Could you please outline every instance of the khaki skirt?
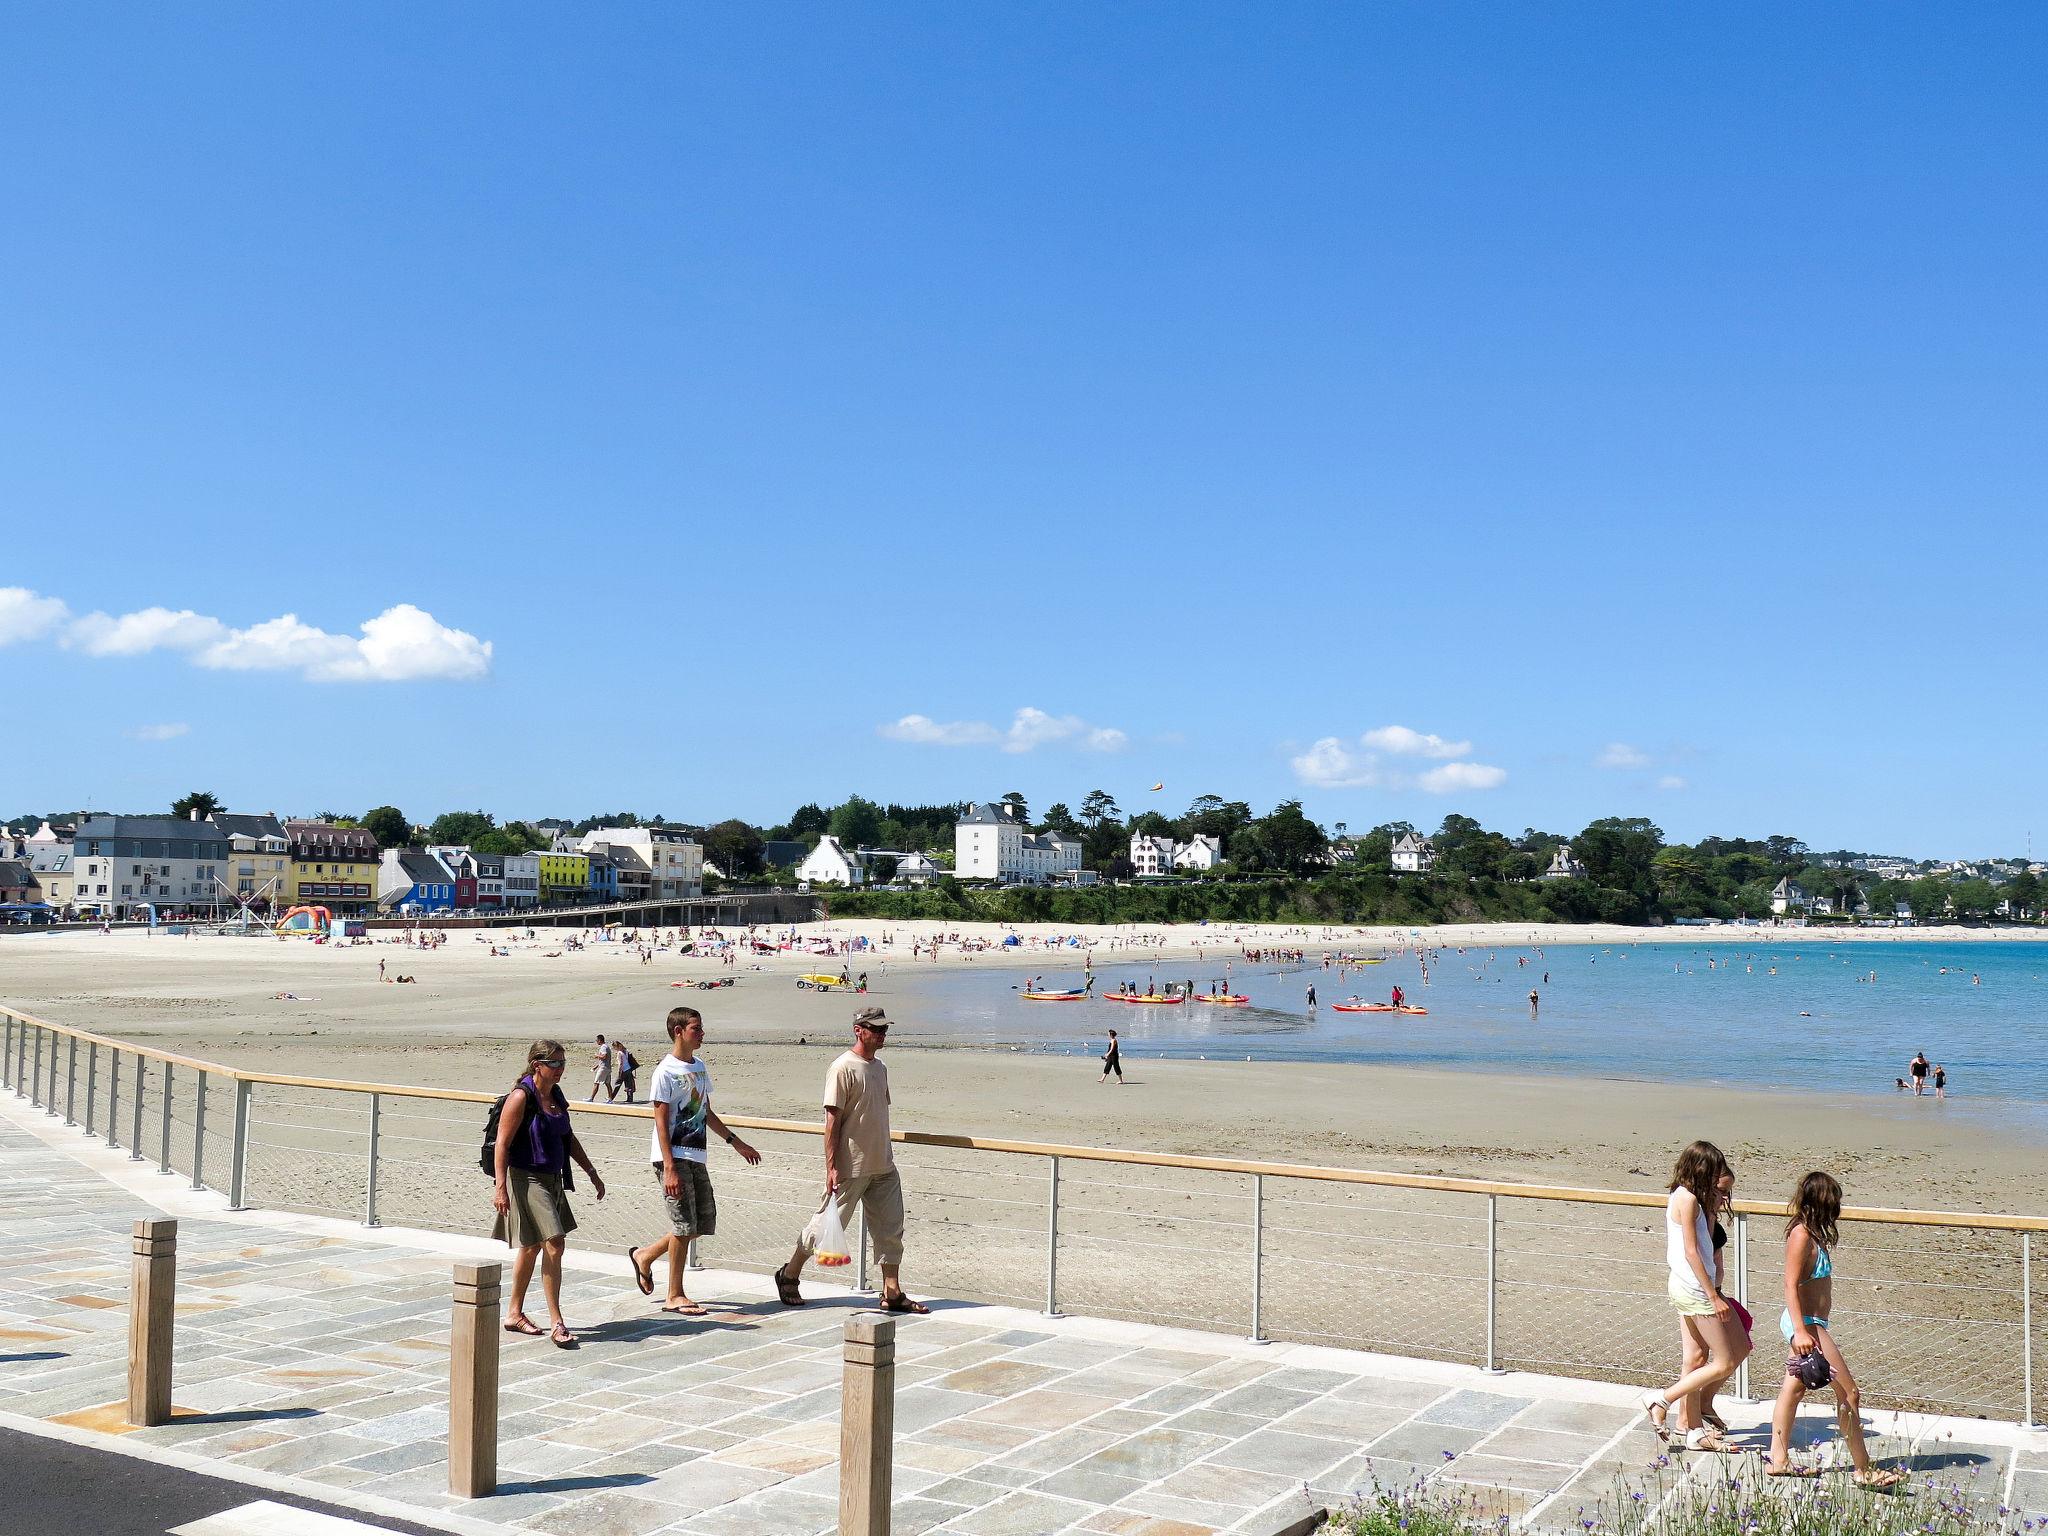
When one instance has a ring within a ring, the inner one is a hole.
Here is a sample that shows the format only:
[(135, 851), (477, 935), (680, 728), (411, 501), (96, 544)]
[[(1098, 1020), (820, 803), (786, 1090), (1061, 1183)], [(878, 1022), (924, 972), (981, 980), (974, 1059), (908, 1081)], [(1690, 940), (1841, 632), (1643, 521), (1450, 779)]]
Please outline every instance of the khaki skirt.
[(551, 1239), (564, 1238), (578, 1226), (564, 1191), (561, 1174), (531, 1171), (514, 1167), (507, 1170), (508, 1211), (497, 1215), (492, 1234), (514, 1248), (533, 1247)]

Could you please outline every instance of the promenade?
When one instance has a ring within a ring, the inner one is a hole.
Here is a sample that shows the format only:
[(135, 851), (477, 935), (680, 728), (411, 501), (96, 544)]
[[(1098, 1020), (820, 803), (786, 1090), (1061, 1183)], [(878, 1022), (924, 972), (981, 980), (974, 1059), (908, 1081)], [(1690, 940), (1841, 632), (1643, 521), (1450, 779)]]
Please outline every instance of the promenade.
[[(687, 1536), (792, 1536), (835, 1529), (840, 1322), (862, 1298), (813, 1282), (808, 1308), (779, 1308), (761, 1276), (712, 1270), (693, 1275), (692, 1292), (713, 1306), (707, 1319), (662, 1318), (630, 1285), (623, 1256), (572, 1251), (565, 1306), (584, 1343), (576, 1352), (505, 1338), (498, 1494), (465, 1502), (445, 1492), (449, 1264), (456, 1257), (503, 1257), (489, 1241), (261, 1211), (229, 1213), (222, 1198), (95, 1142), (8, 1093), (0, 1104), (0, 1424), (116, 1440), (124, 1450), (174, 1456), (181, 1465), (444, 1530)], [(1366, 1484), (1424, 1477), (1473, 1488), (1529, 1529), (1562, 1529), (1623, 1486), (1655, 1489), (1654, 1446), (1623, 1387), (1153, 1327), (937, 1300), (932, 1318), (902, 1320), (897, 1378), (894, 1531), (952, 1536), (1252, 1536)], [(127, 1232), (138, 1215), (181, 1218), (175, 1422), (133, 1431), (120, 1422), (126, 1353)], [(2025, 1509), (2048, 1512), (2048, 1437), (2009, 1425), (1872, 1413), (1872, 1427), (1909, 1466)], [(1731, 1404), (1730, 1419), (1753, 1445), (1766, 1405)], [(1718, 1457), (1663, 1470), (1664, 1480), (1725, 1469)], [(1832, 1428), (1817, 1409), (1801, 1425), (1806, 1438)]]

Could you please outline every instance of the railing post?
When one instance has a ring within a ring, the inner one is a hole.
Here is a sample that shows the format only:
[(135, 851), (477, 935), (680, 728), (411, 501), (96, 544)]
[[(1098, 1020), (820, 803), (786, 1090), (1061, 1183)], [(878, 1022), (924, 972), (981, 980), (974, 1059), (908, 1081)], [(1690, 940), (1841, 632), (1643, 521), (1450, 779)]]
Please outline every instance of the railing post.
[(245, 1200), (251, 1102), (253, 1083), (240, 1077), (235, 1080), (235, 1097), (233, 1117), (229, 1198), (231, 1210), (246, 1209)]
[[(1748, 1295), (1747, 1244), (1747, 1214), (1738, 1212), (1733, 1215), (1733, 1245), (1736, 1291), (1734, 1299), (1747, 1307)], [(1747, 1402), (1750, 1398), (1749, 1360), (1746, 1356), (1734, 1375), (1733, 1391), (1737, 1400)]]
[(1263, 1215), (1263, 1174), (1252, 1174), (1252, 1202), (1251, 1343), (1265, 1344), (1262, 1323)]
[(381, 1095), (372, 1092), (369, 1097), (368, 1153), (364, 1226), (375, 1227), (380, 1225), (377, 1214), (377, 1194)]
[(161, 1104), (160, 1121), (160, 1160), (158, 1172), (165, 1175), (171, 1172), (169, 1152), (172, 1112), (173, 1068), (171, 1063), (167, 1061), (162, 1064), (160, 1075)]
[(76, 1126), (75, 1103), (77, 1040), (76, 1035), (66, 1036), (66, 1060), (64, 1104), (64, 1123), (68, 1126)]
[(1485, 1321), (1485, 1371), (1499, 1375), (1503, 1371), (1498, 1362), (1498, 1309), (1497, 1302), (1498, 1284), (1497, 1195), (1487, 1194), (1487, 1223), (1486, 1256), (1487, 1278)]
[(30, 1102), (32, 1107), (40, 1107), (43, 1098), (42, 1087), (43, 1070), (42, 1061), (44, 1032), (39, 1025), (36, 1030), (36, 1038), (33, 1050)]
[(97, 1041), (89, 1041), (86, 1086), (86, 1113), (84, 1128), (88, 1137), (95, 1135), (97, 1076)]
[(449, 1492), (464, 1499), (488, 1496), (496, 1489), (500, 1329), (498, 1316), (502, 1267), (498, 1262), (462, 1262), (455, 1263), (451, 1336), (448, 1452)]
[(204, 1148), (204, 1128), (207, 1082), (207, 1074), (202, 1070), (197, 1076), (195, 1108), (192, 1181), (191, 1187), (194, 1192), (205, 1190), (203, 1176)]
[(2035, 1412), (2033, 1378), (2033, 1355), (2031, 1249), (2031, 1232), (2021, 1231), (2023, 1329), (2023, 1422), (2030, 1427), (2040, 1427), (2040, 1421)]
[(893, 1450), (893, 1407), (896, 1318), (873, 1312), (859, 1312), (847, 1318), (843, 1326), (843, 1371), (840, 1450), (839, 1536), (890, 1536)]
[(140, 1150), (140, 1143), (146, 1086), (146, 1058), (137, 1053), (135, 1060), (133, 1103), (131, 1111), (130, 1161), (143, 1161), (143, 1155)]
[(15, 1086), (18, 1093), (18, 1074), (15, 1068), (14, 1034), (15, 1024), (12, 1014), (0, 1015), (0, 1048), (0, 1070), (9, 1086)]
[(1057, 1257), (1060, 1160), (1057, 1155), (1049, 1158), (1050, 1166), (1047, 1244), (1045, 1316), (1056, 1317), (1060, 1315), (1057, 1305)]
[(177, 1221), (165, 1218), (136, 1219), (132, 1239), (130, 1326), (129, 1336), (127, 1422), (139, 1426), (156, 1426), (170, 1421), (171, 1405)]
[(120, 1068), (121, 1067), (119, 1048), (110, 1048), (110, 1095), (106, 1134), (109, 1149), (118, 1149)]

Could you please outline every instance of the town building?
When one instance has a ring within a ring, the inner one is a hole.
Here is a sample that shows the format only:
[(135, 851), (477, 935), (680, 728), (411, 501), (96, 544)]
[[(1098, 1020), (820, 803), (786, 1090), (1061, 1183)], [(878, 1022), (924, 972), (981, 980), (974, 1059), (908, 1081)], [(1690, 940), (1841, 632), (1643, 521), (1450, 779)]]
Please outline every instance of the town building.
[(1554, 851), (1550, 863), (1541, 877), (1547, 880), (1584, 878), (1586, 873), (1585, 866), (1575, 857), (1569, 844), (1560, 844)]
[(455, 872), (465, 874), (475, 881), (475, 906), (482, 911), (499, 912), (505, 908), (505, 856), (466, 850), (463, 866)]
[(1139, 834), (1130, 838), (1129, 857), (1135, 875), (1140, 878), (1155, 878), (1173, 873), (1175, 844), (1170, 836)]
[(539, 855), (534, 853), (503, 854), (503, 884), (504, 904), (507, 910), (529, 909), (537, 905), (540, 899)]
[(631, 827), (608, 826), (592, 828), (575, 846), (586, 851), (600, 844), (635, 850), (649, 872), (646, 899), (671, 900), (703, 895), (704, 856), (702, 847), (690, 833), (679, 828), (646, 825)]
[(1224, 862), (1223, 845), (1220, 836), (1198, 833), (1189, 843), (1176, 843), (1172, 863), (1176, 870), (1191, 872), (1213, 870)]
[(1787, 877), (1783, 877), (1772, 890), (1770, 899), (1772, 914), (1781, 916), (1793, 911), (1803, 913), (1810, 911), (1814, 904), (1813, 898), (1805, 888)]
[(0, 859), (0, 905), (22, 905), (39, 901), (29, 860), (23, 858)]
[(831, 884), (851, 887), (865, 882), (867, 870), (864, 854), (847, 851), (836, 836), (823, 835), (796, 870), (798, 879), (812, 884)]
[(1437, 858), (1437, 852), (1432, 842), (1418, 836), (1411, 830), (1406, 830), (1393, 843), (1390, 854), (1391, 867), (1395, 873), (1427, 873), (1433, 869)]
[(962, 878), (1033, 884), (1073, 878), (1080, 868), (1083, 848), (1080, 840), (1062, 832), (1030, 833), (1012, 805), (1004, 802), (975, 804), (955, 823), (955, 872)]
[(93, 816), (80, 825), (74, 844), (74, 908), (109, 920), (177, 912), (216, 914), (228, 900), (219, 883), (229, 872), (230, 844), (217, 827), (200, 820), (195, 812), (190, 818), (146, 816)]
[(230, 873), (224, 877), (237, 903), (262, 911), (282, 911), (287, 903), (291, 886), (290, 840), (281, 821), (273, 814), (258, 815), (216, 812), (207, 819), (228, 837), (231, 850)]
[(589, 858), (586, 853), (549, 850), (534, 850), (538, 863), (540, 901), (544, 905), (583, 903), (588, 897)]
[(73, 863), (73, 845), (69, 842), (31, 852), (29, 859), (30, 872), (37, 894), (29, 899), (45, 904), (57, 912), (67, 912), (73, 909), (75, 897)]
[(589, 850), (585, 856), (588, 862), (587, 883), (590, 899), (599, 902), (610, 902), (618, 899), (620, 869), (618, 860), (606, 844)]
[(922, 851), (908, 851), (899, 855), (896, 868), (891, 878), (893, 883), (920, 887), (928, 885), (947, 872)]
[(450, 913), (456, 910), (458, 891), (457, 876), (438, 855), (423, 849), (384, 849), (381, 854), (378, 883), (378, 903), (387, 910), (408, 916)]
[(793, 868), (802, 862), (810, 850), (802, 840), (766, 840), (763, 845), (763, 855), (764, 867), (771, 870), (787, 867)]
[(375, 838), (367, 829), (314, 820), (288, 820), (283, 826), (290, 843), (290, 905), (324, 906), (337, 915), (361, 915), (373, 911), (378, 899), (380, 852)]

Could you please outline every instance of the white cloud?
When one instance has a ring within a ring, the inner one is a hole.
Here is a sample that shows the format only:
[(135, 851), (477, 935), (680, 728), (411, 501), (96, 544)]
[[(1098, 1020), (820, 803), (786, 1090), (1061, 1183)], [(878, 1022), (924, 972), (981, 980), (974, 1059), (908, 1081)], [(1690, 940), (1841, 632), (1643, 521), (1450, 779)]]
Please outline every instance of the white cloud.
[(909, 714), (892, 723), (878, 726), (878, 734), (888, 739), (907, 743), (949, 746), (963, 746), (987, 744), (999, 739), (1000, 733), (992, 726), (984, 722), (968, 721), (941, 723), (921, 714)]
[(1433, 757), (1470, 752), (1471, 742), (1452, 743), (1400, 727), (1385, 727), (1363, 733), (1355, 750), (1338, 737), (1319, 738), (1307, 751), (1291, 758), (1289, 763), (1300, 782), (1317, 788), (1351, 788), (1364, 787), (1443, 794), (1492, 789), (1507, 781), (1506, 769), (1468, 761), (1445, 762), (1418, 773), (1384, 763), (1381, 753)]
[(1437, 735), (1420, 733), (1402, 725), (1389, 725), (1366, 731), (1361, 738), (1361, 743), (1368, 749), (1401, 756), (1420, 756), (1438, 759), (1461, 758), (1473, 749), (1470, 741), (1448, 741)]
[(1688, 781), (1682, 776), (1674, 774), (1668, 774), (1658, 778), (1657, 785), (1659, 789), (1672, 791), (1685, 789), (1688, 785)]
[(128, 733), (132, 738), (146, 742), (165, 742), (189, 734), (189, 725), (182, 722), (151, 724), (136, 727)]
[(1603, 749), (1595, 760), (1595, 765), (1602, 768), (1620, 770), (1634, 770), (1649, 766), (1651, 760), (1648, 754), (1630, 744), (1619, 742), (1611, 742)]
[(1129, 745), (1128, 733), (1113, 727), (1095, 726), (1074, 715), (1055, 716), (1034, 707), (1018, 708), (1009, 725), (1001, 728), (984, 721), (939, 722), (921, 714), (910, 714), (876, 728), (884, 738), (907, 743), (951, 747), (998, 745), (1005, 753), (1026, 754), (1041, 746), (1070, 743), (1085, 751), (1120, 752)]
[(296, 672), (311, 682), (393, 682), (431, 679), (471, 680), (488, 674), (494, 646), (470, 633), (444, 625), (415, 605), (402, 602), (361, 624), (358, 636), (328, 633), (289, 614), (238, 629), (213, 616), (155, 605), (116, 616), (98, 610), (73, 619), (66, 604), (19, 588), (0, 589), (0, 644), (53, 634), (61, 645), (95, 657), (132, 657), (162, 650), (186, 655), (194, 665), (213, 670)]
[(0, 587), (0, 646), (37, 639), (53, 630), (69, 616), (69, 608), (61, 600), (42, 596), (27, 587)]
[(1507, 773), (1501, 767), (1470, 762), (1452, 762), (1427, 770), (1419, 776), (1418, 785), (1427, 792), (1437, 794), (1494, 789), (1506, 781)]

